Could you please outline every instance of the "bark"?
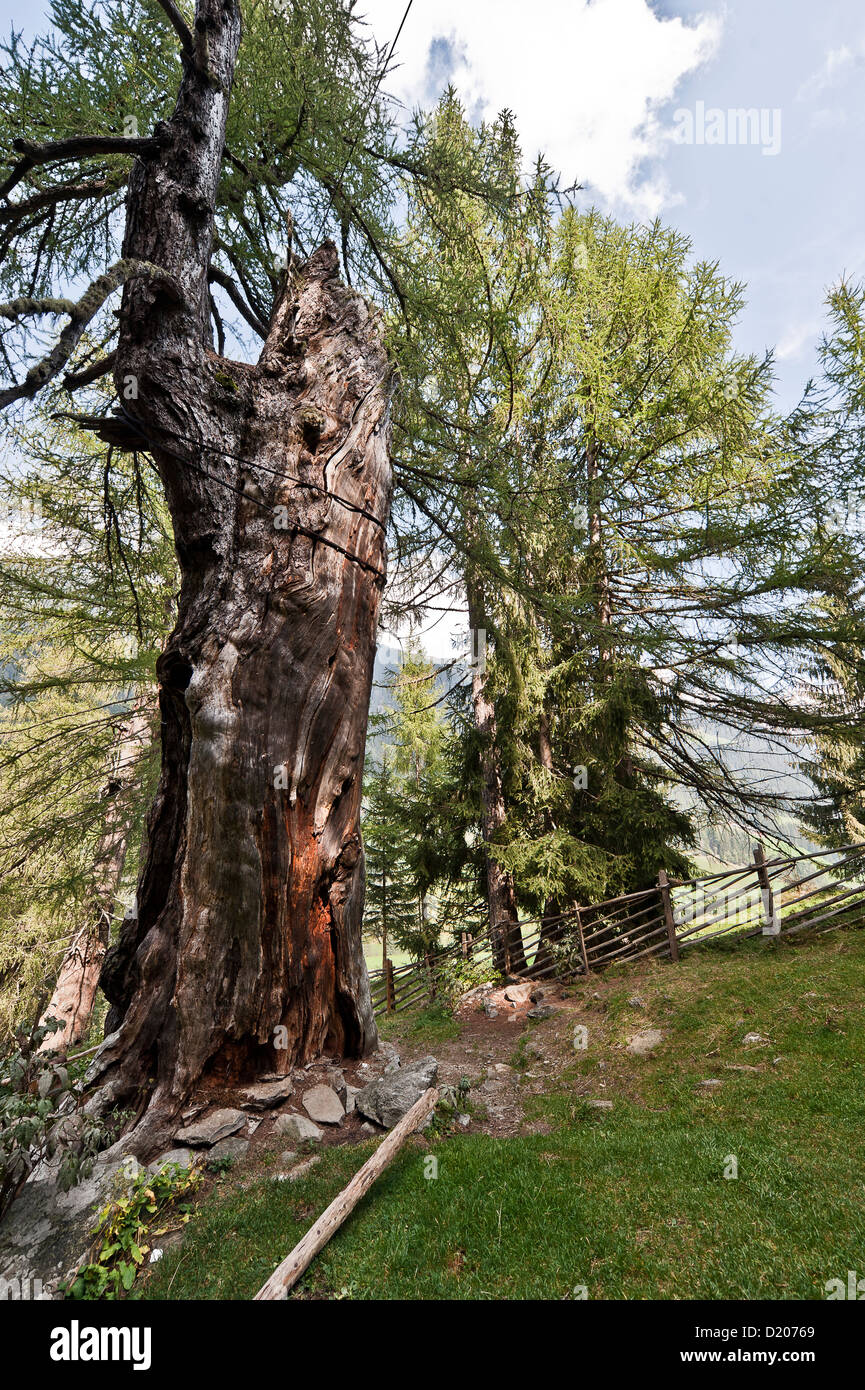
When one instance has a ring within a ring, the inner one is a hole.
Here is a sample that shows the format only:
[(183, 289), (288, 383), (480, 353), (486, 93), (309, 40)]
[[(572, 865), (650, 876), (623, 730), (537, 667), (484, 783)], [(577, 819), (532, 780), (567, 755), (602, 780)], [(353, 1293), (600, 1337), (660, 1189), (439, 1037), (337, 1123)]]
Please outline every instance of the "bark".
[[(481, 741), (482, 832), (484, 841), (489, 915), (495, 967), (504, 974), (524, 970), (526, 966), (513, 875), (499, 863), (494, 848), (506, 824), (506, 811), (498, 743), (495, 707), (488, 694), (486, 675), (478, 662), (472, 671), (472, 700), (475, 725)], [(472, 632), (485, 627), (481, 594), (475, 581), (470, 577), (467, 584), (469, 623)]]
[(49, 1003), (40, 1022), (53, 1018), (62, 1024), (61, 1028), (46, 1036), (38, 1051), (64, 1054), (85, 1037), (89, 1027), (103, 959), (110, 937), (111, 914), (125, 863), (130, 825), (122, 799), (135, 779), (137, 758), (150, 736), (150, 721), (145, 701), (141, 701), (122, 727), (112, 758), (113, 765), (104, 792), (106, 810), (103, 830), (95, 858), (93, 914), (76, 934), (62, 961)]
[(183, 288), (183, 304), (172, 304), (153, 286), (131, 282), (124, 294), (115, 378), (120, 396), (130, 377), (138, 390), (128, 409), (160, 472), (173, 522), (182, 581), (177, 624), (157, 665), (162, 719), (162, 776), (149, 820), (149, 850), (139, 883), (137, 920), (128, 923), (102, 974), (114, 1035), (98, 1058), (101, 1103), (127, 1101), (139, 1090), (147, 1107), (140, 1144), (164, 1140), (184, 1100), (203, 1077), (234, 1081), (291, 1067), (321, 1054), (360, 1055), (377, 1044), (361, 935), (365, 870), (359, 820), (365, 739), (390, 500), (389, 419), (390, 372), (378, 325), (362, 298), (339, 283), (337, 252), (329, 242), (288, 273), (259, 362), (254, 367), (218, 358), (208, 347), (208, 254), (239, 26), (237, 4), (199, 0), (195, 32), (206, 39), (207, 64), (188, 65), (160, 159), (137, 163), (130, 182), (125, 253), (160, 264)]
[[(549, 898), (545, 904), (537, 948), (532, 968), (535, 973), (542, 971), (549, 972), (555, 963), (549, 944), (562, 938), (561, 907), (557, 899)], [(542, 707), (539, 715), (538, 730), (539, 755), (541, 764), (547, 772), (553, 773), (554, 768), (549, 719), (546, 709)]]

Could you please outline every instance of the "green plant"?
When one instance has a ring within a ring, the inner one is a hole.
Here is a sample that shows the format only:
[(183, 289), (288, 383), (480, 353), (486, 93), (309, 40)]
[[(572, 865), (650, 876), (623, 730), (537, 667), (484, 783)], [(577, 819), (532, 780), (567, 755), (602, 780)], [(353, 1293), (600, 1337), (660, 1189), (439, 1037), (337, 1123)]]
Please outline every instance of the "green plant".
[[(87, 1300), (116, 1300), (131, 1291), (138, 1272), (151, 1246), (148, 1242), (172, 1229), (170, 1225), (157, 1225), (181, 1196), (194, 1192), (202, 1181), (202, 1171), (196, 1167), (185, 1168), (178, 1164), (167, 1164), (156, 1174), (140, 1172), (125, 1191), (119, 1191), (100, 1212), (92, 1233), (98, 1237), (93, 1250), (94, 1258), (82, 1267), (64, 1291), (67, 1298)], [(182, 1224), (187, 1224), (192, 1210), (190, 1203), (181, 1203), (175, 1208)]]
[(437, 967), (436, 974), (437, 997), (445, 1006), (452, 1007), (469, 991), (483, 984), (498, 981), (500, 978), (491, 961), (477, 961), (469, 957), (456, 956), (448, 958)]

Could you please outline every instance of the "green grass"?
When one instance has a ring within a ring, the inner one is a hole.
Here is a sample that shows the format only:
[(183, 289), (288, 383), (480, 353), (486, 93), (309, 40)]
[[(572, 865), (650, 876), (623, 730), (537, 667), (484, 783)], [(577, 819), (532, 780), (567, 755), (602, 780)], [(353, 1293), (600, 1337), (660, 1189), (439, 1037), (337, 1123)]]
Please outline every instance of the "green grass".
[[(546, 1118), (552, 1132), (507, 1139), (467, 1135), (412, 1141), (314, 1263), (294, 1296), (446, 1299), (567, 1298), (582, 1284), (591, 1298), (822, 1299), (825, 1281), (865, 1267), (865, 932), (693, 952), (679, 965), (628, 966), (578, 987), (590, 1043), (551, 1094), (530, 1099), (534, 1117)], [(157, 1264), (143, 1292), (150, 1298), (249, 1298), (373, 1149), (369, 1146), (328, 1150), (308, 1177), (293, 1184), (258, 1178), (244, 1191), (219, 1186), (192, 1221), (183, 1248)], [(667, 1038), (652, 1057), (633, 1058), (622, 1047), (628, 1035), (646, 1026), (662, 1028)], [(587, 1087), (614, 1100), (613, 1112), (594, 1111), (576, 1092)], [(772, 1040), (769, 1047), (743, 1047), (743, 1034), (756, 1031)], [(724, 1163), (731, 1153), (738, 1159), (739, 1179), (725, 1180)], [(425, 1154), (438, 1157), (438, 1178), (424, 1178)], [(723, 1087), (706, 1094), (695, 1083), (710, 1077), (723, 1079)], [(724, 1063), (759, 1066), (759, 1073), (726, 1070)], [(645, 1008), (629, 1004), (638, 993)]]
[[(381, 943), (373, 938), (364, 937), (363, 942), (364, 955), (368, 970), (373, 971), (382, 970), (382, 950)], [(412, 958), (409, 953), (396, 947), (390, 947), (388, 953), (395, 969), (410, 963)]]

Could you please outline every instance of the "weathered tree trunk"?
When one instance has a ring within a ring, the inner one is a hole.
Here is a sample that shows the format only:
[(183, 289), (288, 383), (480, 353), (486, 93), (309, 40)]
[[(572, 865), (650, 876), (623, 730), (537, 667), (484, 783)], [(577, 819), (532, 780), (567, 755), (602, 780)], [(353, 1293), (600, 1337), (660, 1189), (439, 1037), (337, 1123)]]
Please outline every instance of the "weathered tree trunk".
[(234, 0), (198, 0), (199, 59), (187, 68), (161, 157), (136, 164), (129, 189), (125, 254), (162, 266), (180, 285), (181, 302), (173, 302), (151, 282), (132, 282), (125, 290), (114, 381), (162, 476), (172, 518), (182, 579), (177, 625), (158, 663), (163, 744), (161, 780), (149, 822), (149, 850), (139, 883), (137, 915), (106, 962), (102, 983), (113, 1006), (108, 1026), (118, 1030), (98, 1059), (101, 1101), (125, 1099), (156, 1078), (140, 1133), (155, 1143), (201, 1077), (233, 1080), (290, 1067), (324, 1052), (359, 1055), (377, 1044), (361, 936), (365, 870), (359, 824), (364, 751), (391, 489), (388, 416), (390, 373), (379, 329), (363, 299), (339, 283), (336, 249), (328, 242), (288, 275), (259, 361), (254, 367), (218, 358), (208, 347), (207, 275), (213, 206), (241, 20)]
[[(472, 701), (475, 725), (481, 742), (482, 831), (485, 849), (488, 906), (495, 968), (505, 974), (526, 969), (526, 965), (512, 874), (501, 865), (495, 854), (495, 843), (506, 823), (506, 813), (497, 736), (495, 707), (487, 692), (486, 674), (479, 659), (472, 668)], [(467, 583), (469, 623), (472, 633), (484, 627), (482, 600), (477, 586), (470, 577)]]
[(43, 1024), (51, 1017), (63, 1025), (44, 1039), (38, 1051), (64, 1054), (85, 1036), (90, 1023), (103, 959), (110, 937), (111, 912), (122, 873), (128, 845), (129, 821), (123, 803), (123, 796), (135, 778), (137, 757), (150, 738), (150, 722), (145, 702), (141, 701), (121, 727), (119, 739), (112, 752), (112, 767), (104, 792), (105, 820), (95, 859), (93, 911), (89, 919), (75, 935), (63, 958), (49, 1003), (41, 1020)]

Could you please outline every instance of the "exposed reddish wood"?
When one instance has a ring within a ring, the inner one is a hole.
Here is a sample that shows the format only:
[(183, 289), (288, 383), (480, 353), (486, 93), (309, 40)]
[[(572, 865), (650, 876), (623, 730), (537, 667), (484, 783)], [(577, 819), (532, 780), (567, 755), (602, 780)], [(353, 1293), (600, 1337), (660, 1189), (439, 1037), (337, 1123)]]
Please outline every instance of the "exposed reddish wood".
[(434, 1108), (439, 1096), (438, 1089), (432, 1088), (425, 1092), (384, 1139), (376, 1151), (335, 1199), (255, 1295), (255, 1301), (280, 1300), (286, 1298), (290, 1290), (353, 1210), (376, 1180), (394, 1158), (404, 1142)]

